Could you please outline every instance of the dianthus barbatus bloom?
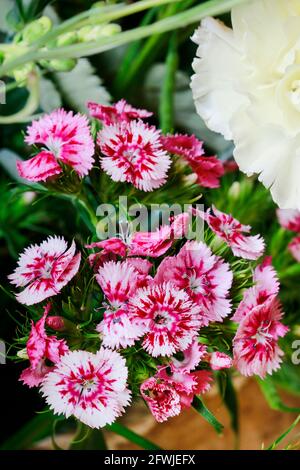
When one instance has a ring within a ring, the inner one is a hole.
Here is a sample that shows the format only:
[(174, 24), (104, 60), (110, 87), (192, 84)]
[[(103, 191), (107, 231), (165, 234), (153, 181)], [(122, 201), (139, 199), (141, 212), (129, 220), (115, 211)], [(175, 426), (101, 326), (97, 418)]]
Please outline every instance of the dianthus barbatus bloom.
[(211, 209), (207, 210), (206, 214), (202, 215), (213, 232), (229, 245), (232, 251), (235, 256), (251, 260), (255, 260), (260, 257), (263, 253), (265, 245), (263, 240), (259, 235), (251, 236), (247, 234), (251, 231), (251, 226), (242, 224), (236, 219), (232, 215), (224, 213), (218, 210), (213, 205), (212, 209), (214, 214), (211, 214)]
[(98, 104), (94, 102), (88, 102), (87, 105), (91, 116), (100, 120), (106, 125), (114, 124), (121, 122), (128, 122), (132, 120), (138, 119), (142, 119), (150, 117), (154, 114), (153, 113), (143, 109), (134, 108), (123, 99), (110, 106)]
[(204, 156), (203, 142), (199, 141), (194, 135), (174, 134), (176, 135), (170, 135), (162, 136), (161, 139), (164, 149), (170, 153), (181, 156), (189, 165), (192, 170), (197, 176), (197, 183), (203, 187), (216, 188), (220, 186), (220, 177), (224, 175), (224, 170), (222, 162), (215, 157), (208, 157)]
[(244, 292), (242, 301), (240, 303), (235, 313), (231, 319), (236, 322), (239, 322), (255, 307), (262, 304), (278, 294), (280, 286), (276, 272), (272, 265), (272, 261), (271, 257), (266, 257), (262, 263), (255, 268), (253, 278), (254, 286), (251, 287)]
[(56, 336), (47, 336), (45, 328), (45, 324), (47, 316), (51, 308), (51, 304), (47, 304), (44, 309), (44, 313), (40, 320), (35, 323), (31, 321), (31, 329), (26, 347), (28, 358), (30, 362), (30, 366), (21, 373), (20, 380), (30, 387), (38, 386), (43, 380), (47, 373), (53, 369), (45, 364), (45, 360), (47, 359), (53, 363), (59, 362), (61, 356), (68, 352), (68, 347), (64, 339), (57, 339)]
[(25, 249), (18, 261), (18, 265), (13, 274), (8, 276), (11, 283), (18, 287), (22, 287), (25, 289), (16, 295), (18, 301), (26, 305), (32, 305), (40, 302), (47, 298), (57, 295), (61, 290), (75, 275), (79, 268), (81, 257), (81, 253), (75, 254), (76, 247), (73, 241), (69, 249), (63, 237), (51, 236), (39, 245), (32, 245)]
[(234, 156), (241, 170), (250, 175), (257, 173), (263, 184), (270, 189), (274, 200), (282, 208), (300, 209), (299, 172), (299, 152), (300, 94), (298, 40), (297, 26), (300, 17), (299, 0), (254, 0), (234, 7), (231, 14), (232, 30), (219, 21), (209, 18), (202, 21), (201, 27), (197, 29), (192, 39), (198, 45), (197, 56), (193, 64), (195, 74), (192, 78), (192, 89), (197, 110), (211, 130), (222, 133), (226, 139), (235, 141)]
[(282, 360), (283, 352), (278, 345), (278, 339), (287, 333), (288, 327), (284, 326), (281, 321), (283, 314), (280, 304), (275, 295), (263, 303), (253, 308), (240, 323), (233, 342), (234, 366), (245, 376), (257, 375), (264, 379), (266, 374), (272, 374), (273, 371), (278, 369)]
[(152, 414), (158, 422), (164, 422), (169, 418), (180, 414), (181, 410), (180, 397), (172, 385), (166, 382), (159, 380), (154, 377), (151, 377), (142, 383), (140, 388), (141, 394), (143, 398), (146, 402)]
[(33, 182), (40, 181), (45, 181), (50, 177), (60, 174), (63, 170), (60, 163), (72, 167), (80, 177), (87, 175), (93, 164), (94, 143), (90, 133), (87, 117), (80, 114), (74, 114), (61, 109), (57, 109), (50, 114), (42, 117), (38, 120), (33, 122), (27, 129), (26, 143), (30, 145), (34, 144), (43, 146), (41, 152), (27, 161), (17, 161), (17, 168), (20, 176)]
[(280, 225), (284, 228), (288, 230), (300, 233), (300, 211), (298, 210), (281, 209), (277, 209), (277, 215)]
[(297, 262), (300, 262), (300, 236), (297, 236), (289, 243), (288, 248), (290, 252)]
[(191, 406), (195, 395), (199, 395), (205, 393), (210, 389), (212, 380), (212, 375), (210, 371), (203, 370), (191, 372), (185, 371), (181, 369), (177, 369), (171, 365), (170, 369), (165, 366), (158, 367), (158, 372), (155, 377), (161, 380), (171, 386), (175, 389), (180, 398), (181, 409), (188, 408)]
[(97, 141), (103, 155), (101, 158), (101, 168), (115, 181), (132, 183), (136, 188), (145, 191), (151, 191), (161, 186), (166, 182), (168, 170), (171, 162), (168, 154), (163, 150), (160, 139), (160, 132), (154, 126), (150, 126), (139, 120), (126, 123), (115, 124), (108, 126), (99, 131)]
[(126, 385), (128, 373), (124, 358), (118, 353), (102, 347), (96, 354), (85, 351), (73, 351), (64, 355), (54, 369), (48, 374), (43, 382), (41, 389), (47, 403), (55, 414), (63, 414), (68, 418), (73, 415), (80, 421), (93, 428), (99, 428), (111, 423), (124, 412), (124, 408), (130, 403), (130, 392)]
[[(98, 325), (96, 329), (102, 336), (103, 345), (112, 348), (120, 347), (124, 348), (130, 346), (145, 333), (146, 329), (144, 322), (136, 315), (129, 311), (127, 305), (130, 298), (135, 295), (137, 289), (145, 284), (148, 277), (148, 271), (141, 272), (127, 261), (121, 262), (110, 261), (100, 267), (96, 278), (104, 293), (108, 302), (102, 305), (105, 307), (104, 318)], [(140, 259), (139, 268), (141, 263), (145, 261)], [(149, 270), (148, 260), (144, 262), (147, 264)]]
[(187, 293), (174, 287), (169, 283), (165, 283), (158, 285), (151, 285), (148, 287), (138, 289), (134, 297), (129, 300), (129, 309), (132, 315), (136, 316), (146, 324), (146, 333), (142, 345), (147, 352), (154, 357), (161, 356), (170, 356), (178, 351), (185, 350), (192, 342), (201, 326), (203, 325), (201, 314), (201, 309), (194, 303), (190, 299)]
[(201, 242), (190, 241), (186, 243), (180, 251), (177, 256), (167, 257), (163, 260), (159, 267), (155, 278), (155, 282), (160, 283), (168, 281), (178, 288), (184, 290), (189, 295), (190, 299), (200, 307), (202, 325), (207, 325), (211, 321), (221, 321), (231, 312), (231, 301), (227, 298), (232, 282), (233, 276), (228, 264), (223, 261), (220, 257), (214, 255), (208, 246)]

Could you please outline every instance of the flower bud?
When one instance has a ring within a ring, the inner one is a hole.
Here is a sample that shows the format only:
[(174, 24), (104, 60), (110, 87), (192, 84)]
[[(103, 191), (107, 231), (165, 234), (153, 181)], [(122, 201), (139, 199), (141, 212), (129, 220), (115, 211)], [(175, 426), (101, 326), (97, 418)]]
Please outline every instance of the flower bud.
[(17, 353), (17, 357), (21, 358), (22, 359), (28, 359), (27, 348), (25, 348), (23, 349), (18, 351)]
[(56, 331), (63, 331), (67, 328), (65, 328), (64, 318), (60, 316), (50, 316), (46, 318), (46, 325)]
[(112, 23), (105, 25), (97, 25), (93, 26), (89, 25), (83, 27), (78, 30), (78, 37), (80, 41), (85, 42), (89, 42), (96, 41), (101, 38), (110, 36), (117, 33), (121, 31), (121, 27), (118, 24)]
[(17, 83), (20, 85), (18, 86), (23, 86), (26, 82), (30, 73), (33, 71), (34, 67), (34, 63), (28, 63), (24, 65), (13, 70), (12, 75)]
[(42, 17), (26, 26), (22, 34), (23, 41), (24, 41), (29, 44), (30, 44), (35, 41), (48, 32), (49, 32), (52, 26), (52, 22), (51, 22), (50, 18), (46, 17), (47, 16), (42, 16)]
[(55, 59), (47, 61), (48, 60), (41, 60), (40, 63), (43, 67), (51, 70), (57, 72), (67, 72), (71, 70), (75, 67), (77, 63), (76, 59), (69, 58), (67, 59)]
[(58, 38), (55, 45), (57, 47), (61, 47), (70, 45), (74, 44), (78, 42), (78, 36), (76, 32), (70, 32), (63, 34), (60, 36)]

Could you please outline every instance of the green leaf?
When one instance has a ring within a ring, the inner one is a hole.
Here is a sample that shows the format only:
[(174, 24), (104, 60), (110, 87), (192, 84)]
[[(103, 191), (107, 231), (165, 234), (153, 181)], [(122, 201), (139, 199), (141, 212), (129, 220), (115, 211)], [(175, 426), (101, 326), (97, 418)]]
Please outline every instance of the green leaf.
[(270, 445), (267, 449), (268, 450), (274, 450), (283, 439), (295, 428), (300, 421), (300, 415), (299, 415), (289, 428)]
[(7, 439), (0, 447), (0, 450), (24, 450), (28, 449), (36, 442), (48, 436), (52, 436), (53, 423), (57, 418), (49, 411), (37, 415), (30, 421), (12, 436)]
[(289, 412), (300, 412), (300, 407), (290, 407), (283, 403), (281, 398), (278, 393), (277, 389), (275, 385), (270, 378), (262, 379), (257, 378), (258, 383), (267, 401), (271, 408), (278, 411)]
[(132, 431), (126, 427), (116, 422), (108, 426), (106, 426), (106, 429), (115, 433), (127, 439), (131, 442), (136, 444), (145, 450), (162, 450), (157, 445), (148, 440)]
[[(235, 391), (230, 374), (228, 372), (225, 376), (221, 374), (217, 376), (220, 390), (223, 398), (224, 403), (227, 408), (230, 415), (231, 421), (231, 426), (234, 432), (238, 435), (239, 427), (239, 423), (238, 402), (237, 397)], [(221, 381), (222, 376), (224, 379), (224, 386), (222, 387), (223, 383)]]
[(210, 424), (214, 427), (215, 431), (219, 434), (222, 434), (224, 427), (215, 417), (212, 413), (205, 405), (199, 396), (195, 396), (192, 405), (197, 412)]
[(174, 93), (176, 81), (176, 73), (178, 66), (177, 39), (177, 34), (175, 31), (172, 35), (169, 45), (166, 61), (166, 73), (161, 92), (159, 113), (160, 117), (160, 126), (163, 133), (173, 132), (174, 124), (173, 120), (174, 112)]
[(299, 366), (294, 365), (288, 362), (284, 362), (278, 371), (272, 375), (272, 381), (279, 386), (290, 393), (300, 396), (300, 383)]

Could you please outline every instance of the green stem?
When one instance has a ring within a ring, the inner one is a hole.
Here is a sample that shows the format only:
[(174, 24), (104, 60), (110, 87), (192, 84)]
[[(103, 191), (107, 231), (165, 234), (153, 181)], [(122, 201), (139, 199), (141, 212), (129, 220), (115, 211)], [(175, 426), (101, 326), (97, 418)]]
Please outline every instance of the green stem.
[(37, 72), (32, 72), (28, 78), (28, 86), (29, 96), (24, 106), (21, 110), (14, 114), (6, 116), (0, 116), (0, 124), (10, 124), (24, 122), (28, 121), (30, 116), (36, 111), (39, 105), (40, 96), (40, 92), (39, 79)]
[(90, 224), (87, 224), (91, 230), (93, 232), (94, 232), (97, 226), (98, 222), (95, 212), (92, 206), (85, 195), (81, 192), (77, 197), (73, 198), (73, 201), (83, 207), (87, 214), (90, 220)]
[(60, 35), (69, 31), (73, 31), (86, 25), (105, 23), (117, 20), (136, 13), (149, 9), (153, 7), (162, 5), (164, 4), (177, 2), (180, 0), (142, 0), (129, 5), (110, 5), (98, 8), (89, 9), (67, 20), (54, 28), (35, 42), (33, 44), (34, 48), (44, 45), (53, 40)]
[(74, 439), (70, 445), (70, 450), (106, 450), (107, 448), (102, 430), (98, 429), (92, 429), (78, 421), (78, 426), (76, 435)]
[(185, 11), (156, 22), (152, 24), (119, 33), (111, 37), (106, 38), (90, 43), (79, 44), (48, 50), (37, 51), (33, 50), (13, 60), (9, 61), (0, 67), (0, 76), (3, 76), (15, 68), (27, 62), (36, 61), (43, 59), (75, 58), (97, 54), (145, 37), (185, 27), (200, 20), (205, 17), (211, 15), (218, 15), (227, 12), (233, 7), (250, 0), (211, 0)]
[(170, 40), (166, 63), (166, 68), (164, 80), (161, 91), (161, 95), (159, 111), (160, 126), (163, 133), (165, 134), (172, 131), (174, 126), (173, 124), (174, 108), (174, 92), (176, 76), (176, 72), (178, 67), (177, 40), (177, 35), (175, 31)]

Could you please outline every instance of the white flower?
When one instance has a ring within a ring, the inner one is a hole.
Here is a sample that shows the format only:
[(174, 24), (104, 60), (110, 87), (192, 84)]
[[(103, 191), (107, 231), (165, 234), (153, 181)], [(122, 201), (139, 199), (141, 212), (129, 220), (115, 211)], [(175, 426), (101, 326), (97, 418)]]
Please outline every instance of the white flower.
[(248, 175), (259, 174), (259, 179), (271, 192), (274, 200), (281, 208), (300, 209), (300, 21), (300, 0), (254, 0), (233, 8), (232, 13), (232, 29), (211, 18), (205, 19), (192, 38), (198, 45), (197, 56), (193, 64), (195, 74), (192, 78), (192, 89), (197, 110), (209, 128), (224, 135), (227, 140), (233, 140), (235, 144), (234, 156), (241, 170)]

